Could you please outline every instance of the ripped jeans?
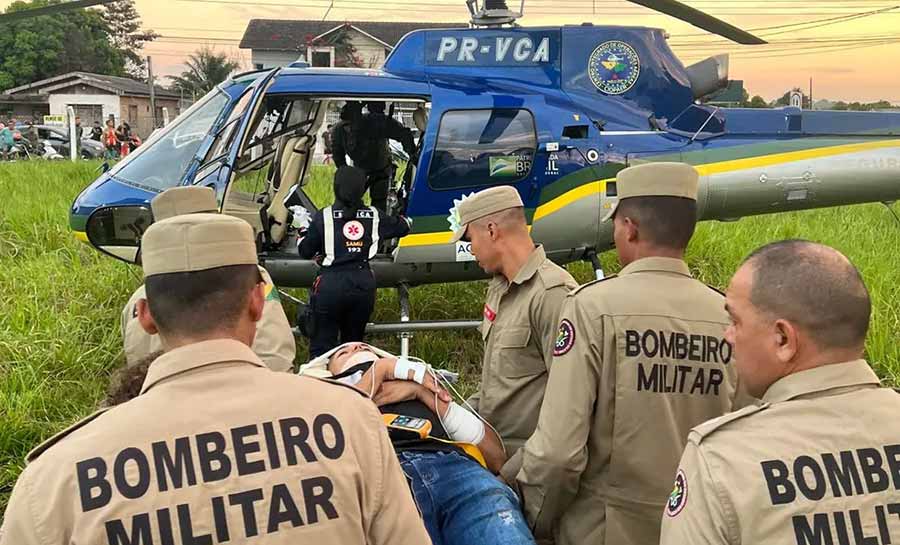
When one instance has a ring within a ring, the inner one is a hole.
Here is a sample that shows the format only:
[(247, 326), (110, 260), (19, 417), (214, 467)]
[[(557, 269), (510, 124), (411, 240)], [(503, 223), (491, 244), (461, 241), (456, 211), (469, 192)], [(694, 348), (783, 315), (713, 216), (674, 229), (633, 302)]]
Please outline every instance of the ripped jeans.
[(402, 451), (397, 454), (402, 467), (410, 482), (410, 488), (424, 520), (425, 525), (434, 545), (533, 545), (534, 541), (523, 515), (516, 495), (510, 488), (472, 459), (455, 452)]

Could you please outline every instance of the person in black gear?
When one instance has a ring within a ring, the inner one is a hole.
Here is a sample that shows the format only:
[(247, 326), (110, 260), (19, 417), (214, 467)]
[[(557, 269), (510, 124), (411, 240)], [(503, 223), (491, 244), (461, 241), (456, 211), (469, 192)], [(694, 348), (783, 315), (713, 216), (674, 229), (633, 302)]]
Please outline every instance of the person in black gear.
[(362, 200), (366, 185), (366, 173), (359, 168), (344, 166), (337, 170), (334, 180), (335, 203), (317, 212), (308, 229), (299, 231), (298, 252), (303, 259), (318, 259), (322, 268), (310, 291), (309, 305), (305, 315), (306, 332), (310, 339), (310, 356), (315, 357), (338, 345), (339, 334), (341, 343), (363, 340), (365, 327), (374, 309), (376, 282), (367, 262), (376, 255), (379, 240), (405, 236), (410, 230), (411, 221), (401, 216), (384, 216), (374, 207), (365, 206)]
[(333, 138), (333, 159), (338, 167), (345, 165), (347, 154), (352, 158), (355, 166), (364, 170), (367, 177), (367, 188), (370, 192), (372, 205), (382, 211), (386, 210), (389, 187), (394, 171), (388, 140), (391, 139), (400, 142), (411, 161), (415, 161), (415, 146), (412, 131), (393, 118), (384, 114), (384, 102), (367, 102), (368, 114), (362, 115), (362, 106), (359, 102), (351, 101), (346, 103), (341, 113), (341, 121), (335, 127)]

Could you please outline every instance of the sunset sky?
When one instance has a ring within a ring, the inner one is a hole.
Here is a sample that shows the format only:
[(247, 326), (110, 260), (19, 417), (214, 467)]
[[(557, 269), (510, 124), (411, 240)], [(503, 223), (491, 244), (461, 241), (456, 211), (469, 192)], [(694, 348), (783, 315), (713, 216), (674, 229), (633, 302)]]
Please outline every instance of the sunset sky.
[[(592, 23), (664, 27), (671, 35), (670, 44), (686, 65), (716, 53), (731, 53), (731, 79), (743, 79), (750, 94), (759, 94), (769, 101), (795, 85), (807, 89), (813, 77), (813, 98), (865, 102), (885, 99), (900, 105), (900, 2), (877, 0), (688, 0), (684, 2), (771, 41), (771, 46), (742, 46), (717, 38), (687, 24), (623, 0), (527, 0), (521, 25), (528, 26)], [(145, 48), (145, 53), (153, 56), (156, 74), (164, 76), (181, 72), (185, 55), (205, 45), (227, 52), (249, 67), (250, 52), (236, 47), (249, 20), (253, 18), (300, 19), (326, 19), (338, 23), (348, 20), (365, 20), (421, 22), (463, 22), (468, 19), (464, 0), (261, 0), (252, 3), (236, 0), (135, 0), (145, 26), (164, 36)], [(856, 18), (850, 16), (896, 7), (892, 10)], [(510, 7), (518, 8), (519, 0), (510, 0)], [(0, 0), (0, 8), (12, 2)]]

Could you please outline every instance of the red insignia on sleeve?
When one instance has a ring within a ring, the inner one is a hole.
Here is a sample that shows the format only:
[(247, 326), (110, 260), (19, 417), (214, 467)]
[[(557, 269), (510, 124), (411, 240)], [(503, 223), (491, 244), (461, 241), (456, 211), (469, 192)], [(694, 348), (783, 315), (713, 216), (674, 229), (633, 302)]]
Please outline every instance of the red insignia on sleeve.
[(489, 322), (493, 322), (495, 320), (496, 316), (496, 312), (492, 309), (486, 304), (485, 303), (484, 310), (484, 316)]

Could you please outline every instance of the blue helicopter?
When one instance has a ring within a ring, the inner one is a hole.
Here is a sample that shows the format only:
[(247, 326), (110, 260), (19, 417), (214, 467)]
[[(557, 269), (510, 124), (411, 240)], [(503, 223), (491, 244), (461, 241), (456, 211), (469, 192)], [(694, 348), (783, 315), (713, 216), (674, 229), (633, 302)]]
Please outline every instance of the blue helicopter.
[[(596, 254), (612, 247), (612, 225), (599, 221), (616, 200), (615, 174), (625, 166), (652, 161), (681, 161), (694, 165), (701, 173), (699, 212), (703, 220), (731, 220), (750, 215), (869, 202), (891, 202), (900, 197), (900, 114), (779, 109), (725, 109), (702, 104), (700, 100), (728, 84), (728, 56), (716, 56), (686, 67), (673, 55), (663, 29), (591, 25), (525, 28), (515, 24), (522, 11), (514, 12), (501, 0), (468, 1), (472, 27), (419, 30), (404, 36), (380, 70), (292, 67), (240, 74), (224, 82), (85, 189), (72, 204), (69, 223), (75, 234), (108, 254), (134, 263), (139, 257), (139, 237), (152, 220), (147, 203), (160, 191), (177, 185), (207, 185), (216, 191), (222, 212), (248, 220), (259, 234), (260, 260), (281, 287), (306, 287), (315, 279), (317, 263), (299, 258), (292, 240), (290, 197), (313, 213), (316, 207), (305, 191), (313, 155), (327, 112), (348, 100), (385, 103), (410, 105), (419, 134), (417, 157), (394, 182), (391, 213), (401, 213), (414, 219), (410, 235), (385, 243), (372, 265), (379, 286), (404, 286), (483, 278), (466, 242), (451, 243), (450, 211), (463, 196), (500, 183), (513, 186), (521, 193), (533, 236), (557, 263), (591, 259), (599, 270)], [(633, 0), (743, 44), (766, 43), (751, 34), (673, 0)]]

